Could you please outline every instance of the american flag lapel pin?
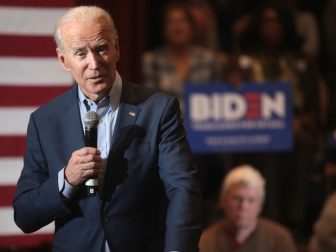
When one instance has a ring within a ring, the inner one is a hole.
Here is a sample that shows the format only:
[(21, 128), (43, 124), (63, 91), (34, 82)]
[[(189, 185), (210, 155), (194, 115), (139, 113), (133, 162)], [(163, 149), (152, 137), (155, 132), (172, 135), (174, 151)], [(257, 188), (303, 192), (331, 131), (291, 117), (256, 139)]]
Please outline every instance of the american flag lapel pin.
[(132, 111), (129, 111), (128, 114), (133, 117), (137, 116), (136, 115), (136, 113)]

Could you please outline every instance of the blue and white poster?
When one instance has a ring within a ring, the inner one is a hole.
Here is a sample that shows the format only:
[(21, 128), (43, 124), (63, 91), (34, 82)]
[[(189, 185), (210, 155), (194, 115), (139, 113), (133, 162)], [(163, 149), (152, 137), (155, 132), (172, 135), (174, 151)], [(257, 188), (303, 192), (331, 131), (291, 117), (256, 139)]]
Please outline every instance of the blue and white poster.
[(238, 88), (234, 88), (224, 84), (186, 85), (184, 96), (184, 113), (185, 125), (189, 142), (194, 153), (247, 152), (255, 152), (286, 151), (291, 149), (293, 144), (292, 127), (292, 90), (290, 84), (286, 83), (272, 82), (267, 82), (260, 84), (247, 83)]

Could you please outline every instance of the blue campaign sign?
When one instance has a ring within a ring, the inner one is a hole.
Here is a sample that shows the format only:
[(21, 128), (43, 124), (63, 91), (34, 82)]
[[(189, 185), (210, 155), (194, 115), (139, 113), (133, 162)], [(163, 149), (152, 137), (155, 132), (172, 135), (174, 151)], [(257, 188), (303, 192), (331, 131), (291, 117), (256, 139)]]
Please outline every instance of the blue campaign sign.
[(224, 84), (186, 85), (184, 96), (184, 116), (188, 139), (194, 153), (243, 152), (285, 151), (291, 149), (293, 144), (292, 129), (292, 92), (291, 85), (287, 83), (277, 82), (267, 82), (259, 84), (246, 83), (237, 89)]

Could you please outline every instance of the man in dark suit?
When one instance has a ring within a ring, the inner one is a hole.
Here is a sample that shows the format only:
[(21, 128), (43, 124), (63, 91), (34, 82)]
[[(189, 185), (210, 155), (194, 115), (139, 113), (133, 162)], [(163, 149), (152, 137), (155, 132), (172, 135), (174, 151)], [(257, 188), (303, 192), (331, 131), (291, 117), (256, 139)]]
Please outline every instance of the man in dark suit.
[[(167, 95), (129, 82), (121, 78), (116, 69), (119, 53), (117, 34), (113, 21), (107, 12), (97, 7), (75, 7), (61, 18), (57, 24), (55, 35), (58, 57), (64, 69), (72, 74), (77, 84), (69, 91), (61, 95), (40, 108), (31, 115), (28, 127), (27, 142), (27, 150), (24, 159), (24, 166), (18, 182), (16, 196), (13, 202), (15, 223), (26, 233), (33, 232), (55, 220), (55, 235), (53, 251), (75, 251), (152, 252), (173, 251), (187, 252), (196, 251), (200, 232), (200, 218), (201, 198), (196, 169), (192, 164), (190, 149), (187, 142), (177, 100)], [(98, 148), (85, 147), (83, 118), (88, 110), (96, 111), (100, 116), (98, 127)], [(98, 176), (99, 188), (94, 196), (90, 196), (86, 193), (85, 182), (94, 176)]]

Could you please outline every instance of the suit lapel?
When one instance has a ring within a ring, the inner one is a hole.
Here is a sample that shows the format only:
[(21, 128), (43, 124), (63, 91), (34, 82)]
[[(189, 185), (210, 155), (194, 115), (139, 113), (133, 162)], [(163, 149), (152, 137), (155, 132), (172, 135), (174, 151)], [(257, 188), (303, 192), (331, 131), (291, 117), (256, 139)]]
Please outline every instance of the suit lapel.
[(65, 101), (63, 107), (64, 118), (61, 120), (65, 120), (61, 124), (64, 128), (63, 132), (65, 132), (65, 137), (67, 142), (66, 146), (68, 155), (72, 153), (75, 150), (81, 148), (85, 146), (84, 137), (84, 133), (82, 125), (78, 103), (78, 94), (77, 85), (72, 88), (72, 89), (70, 94)]
[(123, 156), (125, 151), (131, 142), (134, 137), (138, 134), (137, 128), (135, 124), (137, 119), (140, 112), (140, 107), (134, 104), (137, 104), (133, 98), (135, 98), (134, 93), (132, 93), (132, 88), (128, 83), (124, 81), (122, 89), (122, 94), (118, 114), (111, 145), (110, 151), (108, 157), (105, 175), (102, 199), (103, 197), (103, 202), (109, 201), (111, 198), (118, 184), (122, 184), (127, 176), (127, 168), (123, 164)]
[(117, 147), (119, 142), (121, 141), (124, 136), (123, 137), (123, 132), (125, 132), (125, 129), (129, 129), (133, 127), (140, 112), (140, 108), (133, 104), (136, 104), (136, 99), (132, 89), (131, 84), (126, 81), (123, 81), (121, 98), (120, 103), (117, 119), (115, 126), (114, 132), (115, 132), (112, 138), (111, 149), (111, 150)]

